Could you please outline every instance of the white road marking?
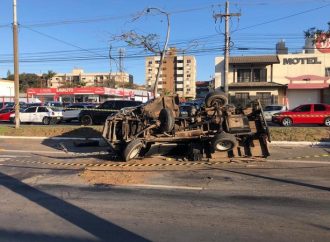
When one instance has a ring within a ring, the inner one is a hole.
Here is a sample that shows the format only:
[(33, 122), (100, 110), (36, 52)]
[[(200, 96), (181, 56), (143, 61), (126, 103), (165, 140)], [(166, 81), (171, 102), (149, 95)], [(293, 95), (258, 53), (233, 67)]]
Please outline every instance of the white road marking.
[(163, 185), (147, 184), (132, 184), (134, 185), (117, 186), (120, 187), (126, 187), (143, 188), (160, 189), (172, 189), (189, 190), (203, 190), (203, 188), (202, 187), (198, 187), (180, 186)]
[(9, 158), (21, 158), (32, 157), (30, 156), (24, 156), (10, 155), (0, 155), (0, 157)]
[(39, 153), (54, 154), (66, 154), (62, 151), (48, 151), (32, 150), (9, 150), (5, 149), (4, 151), (3, 149), (3, 152), (16, 153)]

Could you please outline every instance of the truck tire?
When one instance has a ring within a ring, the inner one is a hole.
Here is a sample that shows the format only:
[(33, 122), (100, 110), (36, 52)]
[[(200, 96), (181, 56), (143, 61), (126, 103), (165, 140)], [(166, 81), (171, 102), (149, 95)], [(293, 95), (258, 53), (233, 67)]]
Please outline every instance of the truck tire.
[(143, 144), (141, 140), (139, 139), (135, 139), (137, 140), (133, 140), (129, 143), (127, 145), (124, 150), (123, 155), (123, 157), (126, 162), (139, 156), (141, 150), (143, 146)]
[(83, 115), (80, 120), (81, 124), (85, 126), (92, 125), (93, 123), (92, 117), (89, 115)]
[(167, 108), (165, 108), (160, 111), (159, 118), (161, 124), (160, 125), (161, 130), (164, 132), (169, 132), (173, 130), (175, 123), (175, 119), (171, 110)]
[(216, 151), (224, 152), (232, 150), (237, 144), (237, 141), (235, 136), (231, 134), (225, 132), (221, 132), (220, 134), (215, 135), (211, 142), (213, 149)]
[(212, 92), (208, 93), (206, 97), (205, 98), (205, 104), (207, 108), (214, 106), (216, 104), (217, 104), (221, 107), (226, 105), (227, 103), (228, 105), (228, 99), (225, 93), (221, 91), (214, 91), (216, 92)]

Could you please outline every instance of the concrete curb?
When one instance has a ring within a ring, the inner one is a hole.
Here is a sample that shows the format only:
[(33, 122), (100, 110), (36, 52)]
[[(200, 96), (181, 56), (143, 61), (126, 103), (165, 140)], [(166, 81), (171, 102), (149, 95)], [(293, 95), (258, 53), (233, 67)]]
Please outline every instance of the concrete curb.
[[(43, 140), (47, 140), (45, 139), (52, 140), (74, 140), (93, 141), (98, 141), (105, 140), (102, 138), (93, 138), (73, 137), (43, 137), (23, 136), (0, 136), (0, 139), (26, 139)], [(321, 142), (313, 141), (315, 142), (301, 141), (272, 141), (271, 143), (267, 143), (271, 146), (298, 146), (330, 146), (330, 142)]]
[(321, 142), (313, 141), (315, 142), (301, 141), (272, 141), (271, 143), (267, 143), (271, 146), (279, 146), (283, 145), (290, 146), (330, 146), (330, 142)]

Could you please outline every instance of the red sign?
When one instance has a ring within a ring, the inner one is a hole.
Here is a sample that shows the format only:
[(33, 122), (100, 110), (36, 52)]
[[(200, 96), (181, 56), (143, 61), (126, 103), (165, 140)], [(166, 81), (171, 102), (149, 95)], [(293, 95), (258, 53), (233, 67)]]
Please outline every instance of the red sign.
[(147, 91), (136, 90), (132, 89), (125, 89), (121, 88), (117, 89), (104, 87), (83, 87), (79, 88), (28, 88), (27, 90), (27, 94), (31, 96), (32, 95), (65, 95), (71, 95), (88, 94), (105, 95), (122, 96), (129, 97), (133, 97), (137, 94), (134, 92), (138, 92), (140, 94), (137, 96), (153, 97), (152, 93), (148, 93)]
[(330, 53), (330, 38), (327, 38), (325, 34), (321, 34), (316, 40), (316, 43), (315, 44), (317, 49), (322, 53)]

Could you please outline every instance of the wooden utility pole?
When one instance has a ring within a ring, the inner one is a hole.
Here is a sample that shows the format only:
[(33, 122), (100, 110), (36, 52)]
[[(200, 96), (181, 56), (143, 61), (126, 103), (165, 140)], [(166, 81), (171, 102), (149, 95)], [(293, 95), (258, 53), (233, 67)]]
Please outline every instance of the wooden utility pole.
[(124, 86), (123, 71), (123, 62), (124, 54), (124, 50), (125, 49), (121, 48), (119, 50), (119, 68), (121, 83), (122, 87), (123, 95), (122, 99), (125, 99), (125, 91)]
[(227, 95), (228, 93), (228, 79), (229, 65), (230, 45), (230, 36), (229, 25), (229, 21), (231, 17), (239, 17), (242, 15), (239, 13), (230, 13), (229, 10), (229, 2), (228, 0), (226, 1), (225, 10), (225, 14), (215, 14), (214, 17), (215, 19), (222, 18), (220, 19), (224, 18), (225, 20), (225, 40), (224, 59), (225, 63), (224, 68), (224, 91)]
[(19, 114), (20, 116), (19, 109), (20, 109), (19, 104), (19, 69), (18, 50), (18, 33), (17, 14), (17, 7), (16, 0), (13, 0), (13, 41), (14, 61), (14, 91), (15, 95), (14, 99), (15, 105), (15, 128), (19, 129), (20, 125), (20, 119)]

